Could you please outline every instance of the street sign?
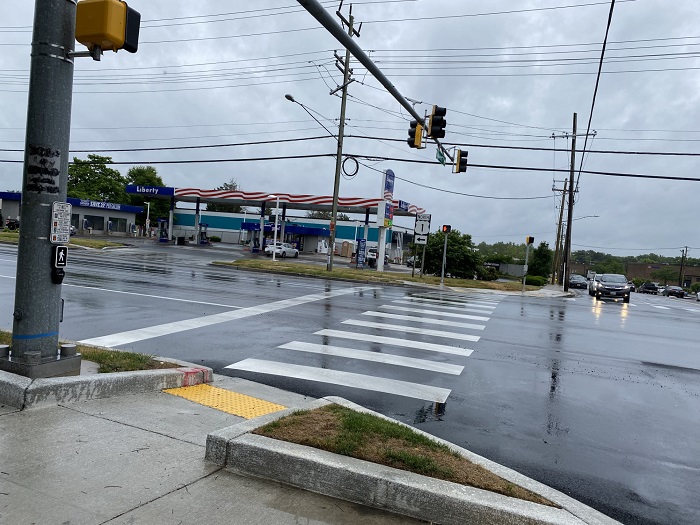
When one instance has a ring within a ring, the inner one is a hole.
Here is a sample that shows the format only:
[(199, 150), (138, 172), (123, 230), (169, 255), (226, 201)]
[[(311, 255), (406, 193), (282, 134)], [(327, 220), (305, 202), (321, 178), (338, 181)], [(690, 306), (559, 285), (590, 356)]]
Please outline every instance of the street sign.
[(446, 158), (443, 152), (438, 148), (436, 151), (436, 158), (444, 167), (446, 163)]
[(55, 268), (65, 268), (67, 265), (67, 256), (68, 250), (67, 246), (53, 246), (53, 259)]
[(364, 268), (366, 257), (366, 239), (358, 239), (357, 242), (358, 244), (356, 254), (356, 267), (361, 269)]
[(71, 212), (72, 208), (71, 204), (63, 202), (53, 202), (52, 207), (52, 215), (50, 237), (50, 242), (53, 244), (66, 244), (70, 242), (70, 230)]
[(415, 235), (414, 238), (414, 244), (419, 245), (426, 245), (428, 236), (426, 235)]
[(417, 214), (416, 219), (418, 221), (425, 221), (430, 222), (431, 220), (431, 215), (429, 214)]
[(427, 235), (430, 231), (430, 222), (428, 221), (416, 221), (414, 231), (415, 234), (420, 235)]

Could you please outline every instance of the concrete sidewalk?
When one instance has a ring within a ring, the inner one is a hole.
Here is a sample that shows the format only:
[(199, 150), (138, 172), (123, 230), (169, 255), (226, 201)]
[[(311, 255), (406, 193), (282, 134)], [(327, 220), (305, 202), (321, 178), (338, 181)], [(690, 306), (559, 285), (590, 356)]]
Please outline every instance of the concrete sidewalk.
[(0, 371), (0, 524), (159, 524), (204, 523), (369, 525), (435, 523), (603, 525), (617, 522), (551, 488), (455, 446), (451, 448), (517, 484), (539, 493), (562, 507), (556, 509), (311, 449), (250, 435), (249, 431), (290, 411), (336, 402), (353, 406), (341, 399), (316, 400), (242, 379), (214, 375), (207, 368), (188, 366), (179, 369), (111, 374), (97, 374), (32, 381)]

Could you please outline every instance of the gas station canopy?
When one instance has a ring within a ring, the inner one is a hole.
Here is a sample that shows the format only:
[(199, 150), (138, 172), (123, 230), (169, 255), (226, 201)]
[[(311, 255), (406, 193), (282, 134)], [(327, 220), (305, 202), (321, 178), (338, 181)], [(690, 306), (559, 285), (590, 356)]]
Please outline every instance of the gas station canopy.
[[(322, 211), (332, 211), (333, 197), (303, 194), (252, 192), (225, 190), (206, 190), (195, 188), (181, 188), (128, 185), (125, 192), (156, 198), (173, 198), (177, 201), (191, 202), (227, 204), (254, 207), (260, 207), (263, 202), (275, 204), (278, 198), (280, 203), (285, 205), (287, 210)], [(383, 206), (385, 202), (382, 198), (369, 199), (365, 198), (339, 197), (338, 202), (338, 213), (365, 214), (368, 209), (370, 214), (376, 214), (378, 206)], [(411, 216), (426, 213), (424, 209), (404, 201), (398, 200), (392, 200), (394, 216)]]

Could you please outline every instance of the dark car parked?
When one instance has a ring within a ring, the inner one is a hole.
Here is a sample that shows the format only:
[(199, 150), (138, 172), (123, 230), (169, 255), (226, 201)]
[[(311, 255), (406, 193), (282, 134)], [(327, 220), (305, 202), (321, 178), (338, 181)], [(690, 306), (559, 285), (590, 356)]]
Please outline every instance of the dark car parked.
[(571, 274), (569, 278), (569, 288), (577, 288), (586, 289), (588, 286), (588, 282), (584, 276), (576, 274)]
[(658, 288), (656, 284), (649, 282), (644, 282), (639, 288), (639, 293), (656, 294), (654, 295), (658, 294)]
[(664, 291), (663, 294), (665, 296), (672, 296), (680, 298), (684, 298), (685, 294), (684, 290), (680, 287), (676, 286), (667, 286)]
[(626, 276), (619, 274), (601, 274), (599, 283), (595, 290), (595, 296), (596, 300), (600, 300), (602, 298), (613, 298), (615, 299), (622, 298), (624, 303), (629, 303), (630, 299), (630, 289)]
[(5, 227), (12, 231), (19, 229), (20, 223), (18, 219), (7, 218), (5, 222)]

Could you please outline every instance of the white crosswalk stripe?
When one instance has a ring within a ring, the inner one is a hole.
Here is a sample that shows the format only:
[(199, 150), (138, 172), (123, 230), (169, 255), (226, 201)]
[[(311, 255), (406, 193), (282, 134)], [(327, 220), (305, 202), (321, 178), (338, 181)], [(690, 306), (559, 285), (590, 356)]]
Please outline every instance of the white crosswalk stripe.
[(460, 314), (435, 310), (431, 310), (416, 308), (405, 307), (389, 305), (382, 305), (378, 308), (389, 309), (396, 311), (418, 313), (426, 315), (439, 315), (447, 317), (457, 318), (480, 321), (489, 321), (489, 317), (469, 315), (470, 314)]
[(481, 306), (477, 305), (471, 308), (460, 306), (450, 306), (443, 304), (426, 303), (419, 301), (395, 300), (393, 303), (417, 306), (429, 306), (432, 308), (436, 308), (448, 310), (477, 313), (489, 313), (488, 310), (492, 310), (496, 308), (495, 306)]
[(431, 324), (444, 326), (477, 330), (483, 330), (486, 325), (481, 325), (436, 319), (405, 315), (382, 312), (370, 311), (366, 311), (361, 315), (397, 320), (408, 321), (423, 324)]
[(463, 366), (455, 365), (396, 355), (328, 345), (295, 341), (278, 346), (278, 348), (292, 350), (314, 353), (331, 356), (344, 357), (361, 360), (425, 370), (455, 375), (459, 375), (463, 370)]
[(361, 341), (386, 345), (403, 347), (408, 348), (463, 356), (468, 357), (474, 350), (452, 346), (393, 337), (375, 335), (328, 329), (324, 329), (313, 333), (316, 335)]
[(426, 329), (408, 326), (395, 325), (384, 323), (348, 319), (341, 323), (346, 324), (370, 328), (376, 328), (384, 330), (400, 331), (400, 332), (416, 334), (453, 339), (476, 342), (480, 339), (480, 337), (466, 334), (436, 330)]
[(327, 383), (343, 386), (392, 394), (442, 403), (446, 400), (452, 390), (404, 381), (341, 371), (279, 362), (254, 359), (246, 359), (226, 367), (226, 368), (318, 382)]

